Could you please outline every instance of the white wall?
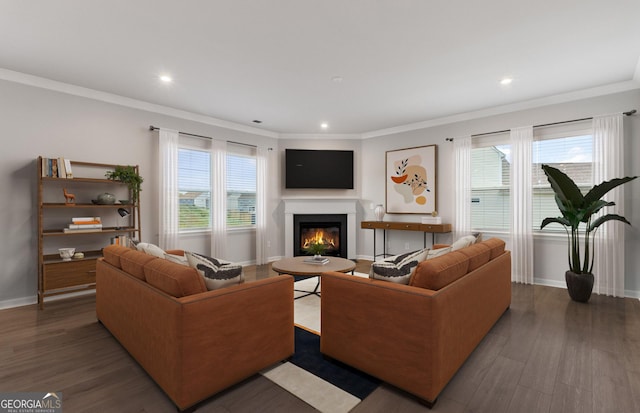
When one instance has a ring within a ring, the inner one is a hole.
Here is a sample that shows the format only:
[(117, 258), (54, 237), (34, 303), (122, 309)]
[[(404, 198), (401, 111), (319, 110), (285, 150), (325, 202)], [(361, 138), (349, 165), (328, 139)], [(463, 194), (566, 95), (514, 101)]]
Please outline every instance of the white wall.
[[(320, 133), (315, 139), (277, 139), (90, 99), (7, 81), (0, 80), (0, 113), (3, 147), (0, 153), (0, 189), (4, 196), (0, 197), (0, 223), (3, 233), (0, 242), (0, 259), (3, 265), (0, 275), (0, 307), (35, 302), (37, 283), (37, 201), (35, 160), (38, 155), (108, 163), (138, 164), (145, 180), (141, 196), (143, 241), (157, 242), (158, 236), (158, 196), (157, 133), (147, 130), (150, 124), (218, 138), (271, 147), (268, 189), (268, 255), (272, 260), (284, 254), (283, 238), (284, 214), (281, 197), (328, 197), (361, 199), (357, 220), (374, 219), (370, 204), (384, 203), (384, 151), (431, 144), (438, 144), (438, 211), (447, 223), (453, 219), (452, 145), (445, 138), (505, 129), (522, 125), (546, 123), (640, 108), (640, 90), (626, 92), (566, 103), (362, 140), (329, 139)], [(355, 151), (356, 188), (352, 190), (284, 190), (284, 148), (321, 149), (351, 149)], [(626, 185), (625, 215), (634, 227), (626, 229), (626, 286), (628, 295), (640, 296), (640, 183), (640, 179)], [(535, 274), (537, 282), (562, 286), (566, 262), (564, 239), (545, 236), (535, 238)], [(640, 115), (625, 118), (626, 175), (640, 175)], [(254, 235), (252, 231), (237, 231), (229, 234), (229, 259), (247, 263), (255, 258)], [(389, 232), (389, 252), (402, 252), (407, 242), (411, 250), (422, 246), (422, 233)], [(357, 252), (359, 257), (370, 258), (372, 254), (372, 231), (358, 229)], [(209, 250), (208, 236), (183, 237), (185, 248), (205, 252)], [(385, 218), (409, 221), (416, 218), (410, 214)], [(451, 242), (450, 235), (439, 235), (437, 242)]]
[[(0, 199), (0, 227), (4, 230), (0, 242), (0, 260), (3, 264), (0, 274), (0, 308), (35, 302), (37, 283), (37, 198), (35, 158), (40, 155), (47, 157), (63, 156), (70, 159), (102, 163), (138, 164), (144, 181), (141, 194), (142, 223), (142, 241), (158, 243), (158, 194), (157, 133), (147, 130), (150, 124), (212, 137), (274, 148), (277, 152), (277, 139), (223, 128), (155, 113), (7, 81), (0, 80), (0, 113), (3, 146), (0, 152)], [(229, 251), (233, 252), (231, 258), (240, 262), (255, 260), (255, 235), (251, 232), (237, 232), (230, 236)], [(279, 200), (279, 177), (273, 173), (269, 178), (270, 208), (276, 210)], [(186, 244), (199, 251), (206, 252), (205, 240), (188, 239)], [(276, 255), (280, 254), (279, 239), (269, 238)], [(271, 235), (275, 234), (276, 223), (271, 219), (269, 226)]]
[[(363, 176), (361, 196), (365, 200), (370, 200), (374, 203), (384, 203), (385, 161), (385, 151), (432, 144), (438, 144), (438, 188), (437, 209), (444, 222), (452, 222), (454, 214), (453, 155), (453, 144), (444, 140), (448, 138), (502, 130), (520, 126), (543, 124), (631, 110), (640, 108), (640, 89), (631, 91), (511, 113), (367, 139), (362, 144), (362, 168), (359, 173)], [(640, 178), (625, 186), (625, 215), (633, 225), (626, 228), (626, 266), (625, 283), (627, 295), (640, 297), (640, 240)], [(535, 236), (534, 252), (535, 256), (534, 271), (536, 282), (549, 285), (564, 286), (564, 273), (566, 269), (566, 242), (565, 237)], [(625, 161), (626, 175), (640, 175), (640, 115), (625, 117)], [(418, 249), (423, 245), (422, 234), (389, 230), (387, 238), (389, 252), (398, 253), (405, 251), (405, 244), (409, 242), (409, 249)], [(360, 230), (358, 241), (358, 256), (370, 258), (373, 250), (373, 236), (370, 230)], [(420, 219), (414, 215), (386, 215), (385, 220), (415, 221)], [(438, 235), (437, 242), (451, 242), (451, 235)], [(498, 236), (509, 242), (508, 237), (500, 234), (486, 234), (490, 236)], [(382, 238), (379, 234), (378, 254), (381, 249)], [(373, 214), (367, 209), (367, 219), (373, 219)]]

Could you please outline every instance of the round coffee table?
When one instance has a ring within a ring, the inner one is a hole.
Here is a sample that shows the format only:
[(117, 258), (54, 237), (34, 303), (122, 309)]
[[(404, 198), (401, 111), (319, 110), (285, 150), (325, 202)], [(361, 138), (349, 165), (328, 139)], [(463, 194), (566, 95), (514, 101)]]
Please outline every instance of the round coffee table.
[(308, 293), (298, 297), (296, 299), (312, 295), (320, 296), (318, 289), (320, 282), (319, 275), (324, 272), (333, 271), (346, 273), (351, 272), (355, 269), (356, 265), (353, 261), (338, 257), (325, 257), (330, 261), (325, 264), (309, 263), (304, 261), (310, 259), (310, 256), (299, 256), (291, 258), (285, 258), (272, 263), (272, 269), (279, 274), (288, 274), (301, 277), (318, 277), (318, 281), (313, 291), (307, 291), (295, 290), (295, 291)]

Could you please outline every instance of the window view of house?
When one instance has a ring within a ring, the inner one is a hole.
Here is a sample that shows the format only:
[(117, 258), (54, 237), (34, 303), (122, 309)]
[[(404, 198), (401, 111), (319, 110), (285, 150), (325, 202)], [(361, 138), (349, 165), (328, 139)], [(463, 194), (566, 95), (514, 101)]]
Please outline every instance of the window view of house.
[[(508, 231), (510, 227), (510, 169), (511, 165), (510, 146), (506, 138), (503, 144), (475, 147), (471, 151), (472, 173), (472, 193), (471, 198), (472, 228), (478, 230)], [(537, 231), (544, 217), (559, 215), (552, 190), (541, 167), (542, 164), (548, 164), (561, 170), (574, 179), (584, 191), (590, 188), (592, 179), (592, 135), (581, 135), (577, 136), (565, 136), (548, 139), (534, 140), (532, 148), (532, 173), (533, 229)], [(550, 226), (548, 230), (555, 230)]]
[(256, 160), (255, 156), (249, 156), (230, 153), (227, 156), (227, 227), (231, 228), (236, 227), (243, 227), (254, 226), (256, 222), (255, 214), (256, 210)]

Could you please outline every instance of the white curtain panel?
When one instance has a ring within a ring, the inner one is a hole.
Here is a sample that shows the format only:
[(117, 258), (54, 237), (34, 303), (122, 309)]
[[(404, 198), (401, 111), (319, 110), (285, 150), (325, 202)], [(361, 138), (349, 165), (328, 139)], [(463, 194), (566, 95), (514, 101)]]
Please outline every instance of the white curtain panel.
[(226, 259), (226, 245), (227, 241), (226, 232), (226, 201), (227, 197), (226, 190), (226, 161), (227, 145), (226, 141), (212, 139), (211, 144), (211, 184), (212, 188), (211, 199), (211, 218), (212, 222), (211, 241), (211, 256), (217, 258)]
[(533, 126), (525, 126), (510, 130), (511, 152), (511, 225), (512, 247), (512, 281), (527, 284), (533, 284), (534, 279), (533, 272), (533, 243), (532, 220), (532, 152)]
[(178, 145), (179, 135), (178, 131), (161, 128), (159, 131), (159, 144), (160, 188), (159, 192), (160, 196), (159, 227), (159, 246), (163, 249), (178, 249), (179, 221), (178, 175)]
[[(625, 224), (615, 221), (611, 221), (602, 225), (596, 233), (593, 251), (595, 258), (593, 270), (594, 276), (594, 290), (597, 294), (610, 295), (616, 297), (624, 297), (624, 251), (625, 247), (624, 236)], [(593, 141), (594, 145), (593, 162), (593, 169), (594, 185), (606, 180), (624, 177), (623, 134), (623, 114), (593, 117)], [(614, 213), (624, 216), (624, 186), (619, 186), (607, 194), (604, 198), (605, 200), (615, 202), (616, 206), (605, 208), (604, 213)]]
[(256, 265), (266, 264), (268, 251), (267, 246), (267, 226), (266, 203), (266, 191), (268, 171), (268, 156), (269, 152), (267, 148), (258, 147), (256, 161), (256, 201)]
[(455, 199), (454, 236), (454, 241), (462, 236), (467, 235), (471, 232), (471, 156), (472, 140), (471, 136), (467, 136), (454, 139), (454, 153)]

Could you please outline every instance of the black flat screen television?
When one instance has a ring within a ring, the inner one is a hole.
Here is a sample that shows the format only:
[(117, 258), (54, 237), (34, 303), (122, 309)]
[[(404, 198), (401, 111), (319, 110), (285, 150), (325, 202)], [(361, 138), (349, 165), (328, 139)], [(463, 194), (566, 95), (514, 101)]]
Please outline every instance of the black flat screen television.
[(285, 149), (285, 188), (292, 189), (314, 188), (315, 189), (354, 189), (354, 152), (347, 150), (319, 150)]

